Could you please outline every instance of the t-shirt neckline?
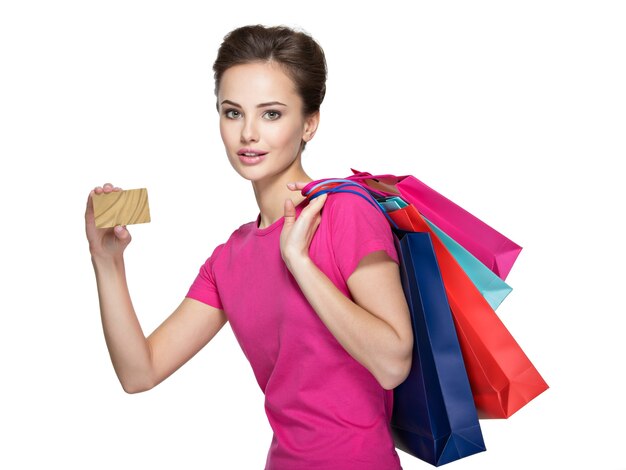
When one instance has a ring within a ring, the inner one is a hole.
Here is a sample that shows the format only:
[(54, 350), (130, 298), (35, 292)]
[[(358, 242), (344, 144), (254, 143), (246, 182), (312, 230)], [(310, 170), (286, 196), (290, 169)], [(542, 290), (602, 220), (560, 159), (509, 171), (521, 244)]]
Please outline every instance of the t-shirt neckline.
[[(282, 216), (270, 225), (264, 228), (259, 228), (261, 213), (259, 212), (256, 219), (253, 223), (252, 229), (255, 235), (262, 236), (266, 235), (272, 232), (277, 228), (283, 226), (284, 222), (284, 216)], [(295, 206), (296, 210), (296, 216), (298, 216), (301, 211), (308, 202), (309, 200), (308, 198), (304, 198), (299, 204)]]

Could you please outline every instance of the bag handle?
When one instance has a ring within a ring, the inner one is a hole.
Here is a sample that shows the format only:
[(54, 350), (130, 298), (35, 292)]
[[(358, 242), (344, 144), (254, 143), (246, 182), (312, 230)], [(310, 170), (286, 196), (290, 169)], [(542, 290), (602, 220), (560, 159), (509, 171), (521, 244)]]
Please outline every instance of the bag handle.
[[(398, 229), (397, 224), (393, 221), (384, 208), (379, 202), (371, 193), (369, 189), (364, 187), (356, 182), (344, 179), (326, 179), (308, 185), (302, 189), (302, 194), (312, 200), (324, 194), (331, 193), (351, 193), (359, 196), (364, 199), (369, 203), (380, 210), (393, 228)], [(350, 186), (355, 186), (366, 191), (368, 197), (361, 192), (355, 191), (348, 189), (343, 189)], [(341, 183), (324, 189), (323, 186), (331, 183)], [(322, 187), (317, 192), (312, 192), (316, 189)]]
[(360, 182), (350, 179), (328, 178), (310, 182), (302, 189), (301, 194), (305, 196), (323, 186), (330, 184), (334, 185), (337, 183), (341, 183), (346, 185), (351, 184), (359, 187), (371, 193), (374, 193), (376, 196), (383, 197), (387, 196), (384, 193), (371, 189), (364, 184)]
[(408, 176), (397, 176), (389, 174), (377, 175), (373, 175), (367, 172), (360, 172), (352, 168), (350, 169), (354, 174), (348, 177), (348, 179), (358, 182), (368, 189), (376, 192), (385, 196), (402, 196), (396, 186), (396, 185)]
[(311, 193), (321, 187), (322, 188), (329, 184), (336, 186), (338, 182), (343, 186), (350, 185), (357, 186), (363, 189), (380, 197), (385, 197), (385, 195), (374, 190), (371, 190), (361, 183), (350, 179), (331, 178), (311, 182), (302, 189), (302, 194), (305, 195)]

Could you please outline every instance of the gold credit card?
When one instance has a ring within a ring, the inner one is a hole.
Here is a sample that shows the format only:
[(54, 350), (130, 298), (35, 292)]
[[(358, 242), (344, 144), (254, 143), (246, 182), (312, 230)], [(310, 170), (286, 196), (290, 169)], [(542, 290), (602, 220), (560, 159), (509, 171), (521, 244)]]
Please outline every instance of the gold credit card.
[(150, 222), (150, 217), (147, 188), (119, 191), (113, 191), (109, 193), (95, 194), (92, 197), (94, 209), (95, 223), (97, 228), (102, 228), (113, 227), (117, 225), (124, 225), (146, 223)]

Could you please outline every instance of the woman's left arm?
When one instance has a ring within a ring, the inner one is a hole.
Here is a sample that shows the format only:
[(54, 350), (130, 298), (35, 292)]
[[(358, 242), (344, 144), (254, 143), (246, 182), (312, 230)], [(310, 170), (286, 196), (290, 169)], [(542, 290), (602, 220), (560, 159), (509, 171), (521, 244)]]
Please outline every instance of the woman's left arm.
[(355, 302), (344, 295), (315, 264), (308, 255), (310, 243), (321, 219), (320, 212), (326, 199), (325, 194), (315, 199), (304, 208), (296, 221), (294, 204), (288, 199), (285, 203), (285, 221), (281, 237), (281, 253), (286, 264), (309, 302), (328, 329), (349, 354), (371, 372), (384, 389), (392, 389), (404, 381), (411, 367), (413, 336), (409, 312), (402, 288), (398, 266), (384, 251), (373, 252), (363, 257), (346, 282)]

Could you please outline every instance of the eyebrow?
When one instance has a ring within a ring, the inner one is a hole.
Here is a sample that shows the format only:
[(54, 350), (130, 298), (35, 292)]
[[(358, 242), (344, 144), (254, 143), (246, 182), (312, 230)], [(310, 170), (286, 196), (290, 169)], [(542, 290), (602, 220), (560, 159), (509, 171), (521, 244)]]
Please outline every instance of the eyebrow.
[[(261, 103), (256, 106), (257, 108), (261, 108), (271, 106), (275, 106), (277, 105), (286, 107), (287, 105), (281, 102), (277, 101), (273, 101), (269, 102)], [(223, 100), (220, 105), (228, 104), (241, 108), (243, 107), (237, 103), (234, 102), (229, 100)]]

